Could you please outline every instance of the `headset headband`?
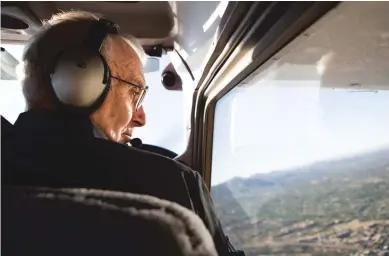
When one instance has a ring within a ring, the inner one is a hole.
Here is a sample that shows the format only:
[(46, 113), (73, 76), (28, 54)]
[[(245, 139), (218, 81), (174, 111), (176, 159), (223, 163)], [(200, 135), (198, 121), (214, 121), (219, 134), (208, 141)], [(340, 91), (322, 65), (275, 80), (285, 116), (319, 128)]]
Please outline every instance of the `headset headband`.
[(119, 26), (111, 21), (106, 19), (100, 18), (97, 23), (93, 25), (89, 32), (87, 36), (83, 41), (83, 45), (89, 49), (91, 49), (97, 52), (100, 52), (103, 43), (105, 39), (108, 34), (118, 34), (119, 30)]
[[(113, 22), (104, 18), (100, 18), (98, 21), (93, 24), (87, 33), (87, 36), (83, 39), (82, 43), (82, 47), (89, 50), (94, 52), (99, 53), (106, 37), (109, 34), (119, 34), (119, 26)], [(65, 50), (60, 52), (54, 57), (52, 65), (48, 68), (49, 74), (53, 74), (55, 70), (55, 66), (59, 57)]]

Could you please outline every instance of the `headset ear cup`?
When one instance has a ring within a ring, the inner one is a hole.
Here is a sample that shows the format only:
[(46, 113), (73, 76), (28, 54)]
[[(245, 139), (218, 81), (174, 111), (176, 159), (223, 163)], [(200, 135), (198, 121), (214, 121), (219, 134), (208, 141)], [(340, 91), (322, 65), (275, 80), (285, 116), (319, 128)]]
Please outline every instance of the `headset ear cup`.
[(103, 79), (102, 82), (104, 85), (104, 89), (102, 93), (92, 106), (90, 107), (93, 111), (100, 107), (106, 98), (110, 90), (111, 86), (111, 72), (107, 62), (106, 61), (104, 57), (100, 54), (98, 55), (104, 67)]
[(67, 111), (71, 111), (85, 113), (89, 114), (96, 110), (104, 101), (110, 89), (111, 83), (111, 73), (108, 64), (100, 52), (105, 39), (108, 34), (118, 34), (119, 27), (114, 23), (105, 19), (99, 19), (95, 25), (92, 25), (88, 34), (82, 42), (81, 46), (61, 52), (58, 57), (53, 60), (54, 64), (49, 67), (50, 78), (55, 101), (60, 109)]
[(106, 61), (104, 57), (100, 54), (99, 55), (99, 56), (102, 62), (104, 67), (103, 82), (105, 84), (108, 86), (110, 86), (110, 80), (111, 74), (110, 69), (107, 62)]
[(55, 72), (51, 75), (51, 83), (56, 96), (61, 103), (72, 106), (82, 108), (90, 108), (100, 98), (106, 89), (107, 83), (104, 83), (107, 76), (106, 65), (105, 61), (101, 58), (102, 56), (94, 54), (80, 53), (80, 50), (70, 50), (65, 52), (58, 57), (57, 64), (55, 68)]

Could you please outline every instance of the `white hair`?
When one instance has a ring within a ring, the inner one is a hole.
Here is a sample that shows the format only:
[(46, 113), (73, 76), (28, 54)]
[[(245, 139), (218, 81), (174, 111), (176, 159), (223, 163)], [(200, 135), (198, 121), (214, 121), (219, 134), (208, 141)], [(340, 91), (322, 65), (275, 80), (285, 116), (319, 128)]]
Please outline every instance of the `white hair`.
[(126, 35), (121, 37), (131, 46), (132, 50), (133, 49), (140, 59), (143, 66), (145, 66), (147, 62), (147, 56), (142, 46), (136, 38), (130, 35)]

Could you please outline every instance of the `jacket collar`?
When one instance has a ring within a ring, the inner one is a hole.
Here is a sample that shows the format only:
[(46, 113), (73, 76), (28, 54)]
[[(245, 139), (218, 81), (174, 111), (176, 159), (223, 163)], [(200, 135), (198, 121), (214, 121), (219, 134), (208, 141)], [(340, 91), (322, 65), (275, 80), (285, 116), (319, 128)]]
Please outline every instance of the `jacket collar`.
[(14, 128), (15, 135), (25, 137), (26, 135), (33, 136), (38, 136), (42, 135), (51, 137), (55, 137), (89, 138), (95, 137), (95, 127), (88, 116), (72, 114), (65, 114), (54, 111), (46, 110), (42, 110), (38, 111), (28, 111), (21, 114), (19, 116), (15, 123)]

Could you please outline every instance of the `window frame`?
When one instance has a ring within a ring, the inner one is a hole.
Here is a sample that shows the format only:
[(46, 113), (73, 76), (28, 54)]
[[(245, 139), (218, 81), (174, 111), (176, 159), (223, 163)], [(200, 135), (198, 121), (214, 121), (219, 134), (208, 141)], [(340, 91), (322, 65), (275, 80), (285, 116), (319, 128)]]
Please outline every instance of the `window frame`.
[[(202, 175), (209, 189), (211, 189), (212, 161), (214, 122), (216, 104), (220, 99), (252, 73), (272, 58), (283, 48), (326, 14), (336, 7), (340, 2), (272, 2), (265, 4), (258, 3), (251, 5), (251, 11), (244, 15), (244, 18), (239, 20), (239, 25), (226, 23), (227, 27), (237, 26), (236, 30), (226, 42), (222, 51), (215, 49), (210, 59), (214, 63), (207, 63), (208, 68), (199, 81), (197, 94), (194, 98), (192, 118), (194, 123), (191, 138), (192, 142), (192, 167)], [(251, 60), (247, 61), (247, 53), (251, 53)]]

